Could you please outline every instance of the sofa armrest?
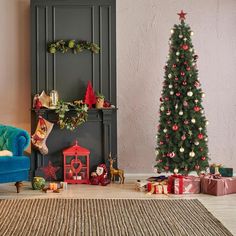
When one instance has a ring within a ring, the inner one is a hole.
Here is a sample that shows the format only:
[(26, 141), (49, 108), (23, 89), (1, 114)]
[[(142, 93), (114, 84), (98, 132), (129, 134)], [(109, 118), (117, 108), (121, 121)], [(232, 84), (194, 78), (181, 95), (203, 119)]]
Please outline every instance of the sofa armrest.
[(12, 152), (14, 156), (19, 156), (23, 155), (23, 151), (28, 147), (30, 141), (30, 137), (27, 131), (15, 127), (3, 125), (0, 124), (0, 150), (8, 150)]

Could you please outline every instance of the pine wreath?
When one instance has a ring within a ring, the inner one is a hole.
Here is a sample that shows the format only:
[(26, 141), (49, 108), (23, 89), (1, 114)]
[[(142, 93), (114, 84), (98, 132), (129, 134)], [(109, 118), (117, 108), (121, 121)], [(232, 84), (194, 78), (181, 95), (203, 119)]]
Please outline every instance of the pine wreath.
[[(63, 129), (65, 128), (72, 131), (78, 127), (80, 125), (87, 121), (88, 113), (88, 109), (87, 105), (82, 102), (84, 101), (75, 101), (74, 103), (66, 102), (60, 100), (57, 105), (55, 113), (56, 112), (58, 115), (58, 123), (61, 129)], [(70, 114), (69, 116), (68, 113), (70, 111), (75, 113), (75, 115)]]

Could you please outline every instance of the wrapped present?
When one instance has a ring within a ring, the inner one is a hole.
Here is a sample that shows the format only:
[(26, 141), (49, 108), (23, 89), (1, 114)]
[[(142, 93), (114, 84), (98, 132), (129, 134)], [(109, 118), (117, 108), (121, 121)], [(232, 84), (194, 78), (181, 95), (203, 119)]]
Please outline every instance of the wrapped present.
[(135, 187), (136, 190), (141, 192), (145, 192), (147, 190), (147, 186), (148, 182), (147, 181), (143, 181), (137, 180)]
[(217, 178), (213, 175), (208, 175), (206, 176), (202, 176), (201, 179), (201, 192), (207, 194), (218, 196), (220, 196), (228, 194), (236, 193), (236, 177), (217, 177)]
[(178, 175), (174, 174), (176, 175), (169, 176), (168, 183), (168, 191), (169, 193), (180, 194), (188, 194), (188, 193), (192, 194), (196, 194), (200, 193), (200, 178), (195, 176), (186, 176)]
[(222, 177), (232, 177), (233, 175), (233, 168), (228, 168), (224, 167), (220, 164), (221, 165), (213, 164), (210, 167), (210, 172), (211, 174), (215, 174), (220, 173)]
[(167, 191), (167, 182), (165, 181), (161, 181), (163, 182), (151, 182), (147, 184), (147, 188), (148, 194), (165, 194), (169, 193)]

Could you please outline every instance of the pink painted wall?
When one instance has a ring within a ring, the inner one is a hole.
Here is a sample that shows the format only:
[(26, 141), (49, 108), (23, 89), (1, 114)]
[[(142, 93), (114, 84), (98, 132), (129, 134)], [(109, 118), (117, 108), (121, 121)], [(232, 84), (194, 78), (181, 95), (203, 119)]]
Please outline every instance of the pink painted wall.
[[(154, 164), (155, 155), (154, 155), (156, 127), (158, 120), (159, 97), (161, 92), (164, 73), (163, 69), (168, 52), (168, 42), (171, 27), (178, 22), (176, 13), (182, 9), (188, 12), (187, 20), (195, 34), (192, 39), (199, 57), (198, 64), (200, 79), (206, 95), (204, 102), (206, 114), (210, 122), (208, 129), (209, 139), (209, 145), (212, 161), (223, 163), (236, 169), (236, 158), (234, 158), (236, 147), (234, 139), (236, 138), (236, 82), (235, 78), (236, 70), (235, 64), (236, 60), (236, 52), (234, 48), (236, 44), (236, 0), (230, 0), (177, 0), (117, 0), (117, 57), (118, 91), (118, 146), (119, 166), (125, 169), (126, 173), (150, 173)], [(0, 38), (1, 47), (0, 52), (0, 123), (12, 124), (30, 131), (30, 23), (29, 0), (0, 0), (0, 27), (1, 31)]]

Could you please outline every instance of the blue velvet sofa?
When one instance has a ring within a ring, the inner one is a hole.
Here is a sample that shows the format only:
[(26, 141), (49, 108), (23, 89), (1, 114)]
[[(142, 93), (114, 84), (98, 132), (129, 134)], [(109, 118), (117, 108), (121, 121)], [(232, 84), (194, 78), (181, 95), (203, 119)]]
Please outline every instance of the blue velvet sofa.
[(13, 156), (0, 156), (0, 183), (14, 182), (17, 189), (17, 193), (19, 193), (20, 187), (22, 185), (21, 181), (27, 181), (29, 178), (30, 158), (23, 154), (24, 150), (28, 147), (30, 141), (30, 137), (27, 131), (15, 127), (3, 125), (0, 124), (0, 151), (5, 150), (11, 151), (13, 154)]

